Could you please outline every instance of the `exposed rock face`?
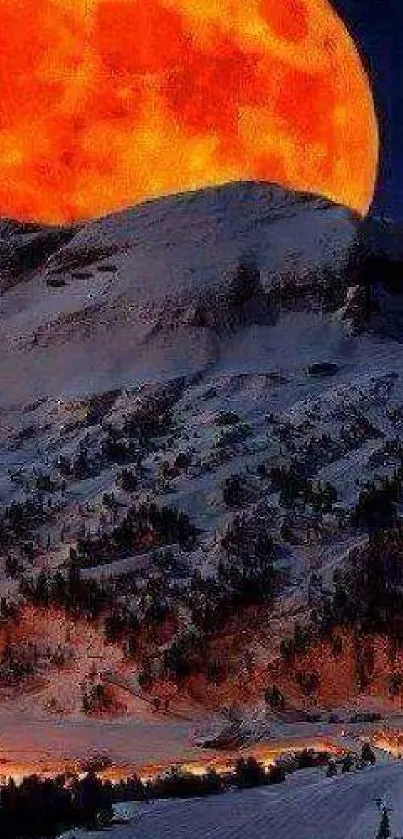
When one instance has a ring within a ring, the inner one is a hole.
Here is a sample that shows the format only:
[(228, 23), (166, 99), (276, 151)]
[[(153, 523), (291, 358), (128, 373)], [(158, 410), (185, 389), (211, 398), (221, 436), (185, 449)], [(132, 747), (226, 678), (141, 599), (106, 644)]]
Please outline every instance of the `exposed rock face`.
[(4, 291), (26, 278), (29, 273), (41, 268), (49, 256), (73, 237), (77, 228), (44, 227), (33, 224), (25, 224), (6, 219), (0, 219), (0, 291)]

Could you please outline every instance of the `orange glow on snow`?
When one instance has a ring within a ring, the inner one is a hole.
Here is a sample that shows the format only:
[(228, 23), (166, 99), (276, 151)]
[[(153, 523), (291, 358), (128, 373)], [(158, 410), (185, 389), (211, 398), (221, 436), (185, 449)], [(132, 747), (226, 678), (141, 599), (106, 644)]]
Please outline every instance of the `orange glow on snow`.
[(403, 734), (402, 730), (388, 727), (387, 728), (379, 730), (373, 732), (369, 738), (373, 746), (374, 746), (394, 756), (400, 758), (403, 754)]
[(327, 0), (178, 0), (0, 0), (0, 215), (54, 222), (97, 216), (151, 197), (238, 179), (263, 179), (318, 193), (365, 212), (373, 196), (378, 154), (378, 134), (369, 84), (352, 41)]
[[(175, 766), (196, 775), (205, 775), (212, 767), (220, 774), (234, 770), (238, 758), (253, 756), (267, 768), (273, 765), (283, 755), (296, 753), (306, 749), (312, 749), (317, 752), (327, 752), (336, 756), (343, 755), (343, 749), (335, 743), (319, 737), (307, 741), (303, 737), (290, 740), (280, 739), (269, 744), (263, 743), (243, 749), (223, 753), (207, 750), (197, 758), (185, 757), (183, 761), (168, 758), (162, 762), (147, 764), (117, 763), (97, 773), (101, 779), (115, 782), (139, 774), (143, 780), (151, 780)], [(82, 761), (74, 760), (52, 760), (38, 756), (29, 762), (0, 756), (0, 778), (5, 779), (11, 777), (18, 782), (29, 775), (36, 774), (40, 777), (54, 777), (58, 774), (66, 774), (83, 775)]]

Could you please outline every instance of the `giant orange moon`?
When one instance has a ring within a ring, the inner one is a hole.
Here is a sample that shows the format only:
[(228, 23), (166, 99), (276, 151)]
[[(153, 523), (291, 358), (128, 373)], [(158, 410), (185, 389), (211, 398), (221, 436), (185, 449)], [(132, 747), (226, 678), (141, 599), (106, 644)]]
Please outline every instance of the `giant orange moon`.
[(378, 131), (369, 83), (353, 41), (327, 0), (0, 0), (0, 216), (54, 223), (99, 216), (152, 197), (240, 179), (259, 179), (318, 193), (365, 213), (373, 196), (378, 156)]

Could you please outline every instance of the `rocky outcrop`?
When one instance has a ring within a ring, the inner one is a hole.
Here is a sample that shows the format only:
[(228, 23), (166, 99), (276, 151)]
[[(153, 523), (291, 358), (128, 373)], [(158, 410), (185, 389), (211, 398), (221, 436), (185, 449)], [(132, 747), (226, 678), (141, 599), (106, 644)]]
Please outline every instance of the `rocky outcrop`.
[(47, 227), (33, 224), (26, 224), (6, 219), (0, 219), (0, 292), (6, 290), (31, 273), (43, 267), (49, 257), (73, 237), (78, 228)]

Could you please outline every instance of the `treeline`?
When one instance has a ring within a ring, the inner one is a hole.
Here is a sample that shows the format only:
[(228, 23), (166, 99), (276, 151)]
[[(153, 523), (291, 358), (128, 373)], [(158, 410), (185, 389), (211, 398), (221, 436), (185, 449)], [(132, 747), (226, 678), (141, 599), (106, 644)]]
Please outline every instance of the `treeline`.
[(20, 839), (20, 837), (45, 837), (50, 839), (69, 827), (76, 826), (84, 826), (90, 829), (101, 825), (102, 821), (107, 822), (112, 815), (113, 785), (103, 784), (95, 775), (90, 773), (82, 781), (76, 778), (68, 780), (65, 776), (42, 780), (36, 775), (25, 778), (18, 787), (12, 779), (0, 787), (0, 831), (4, 839)]
[[(71, 827), (84, 827), (89, 830), (105, 827), (113, 821), (113, 803), (132, 801), (147, 801), (157, 798), (191, 797), (223, 792), (229, 786), (229, 779), (224, 780), (214, 769), (201, 776), (174, 770), (145, 784), (136, 776), (114, 785), (109, 781), (102, 781), (92, 771), (82, 779), (61, 775), (53, 779), (41, 779), (35, 775), (25, 778), (18, 787), (12, 779), (0, 787), (0, 828), (3, 839), (36, 839), (40, 837), (51, 839), (61, 832)], [(244, 765), (241, 761), (232, 781), (239, 786), (252, 786), (262, 782), (259, 765), (252, 757)], [(269, 783), (269, 775), (265, 781)]]
[(146, 783), (136, 776), (113, 785), (109, 780), (103, 781), (92, 771), (83, 778), (61, 775), (53, 779), (41, 779), (35, 775), (23, 779), (19, 786), (11, 779), (0, 787), (0, 829), (3, 839), (36, 839), (40, 837), (51, 839), (61, 832), (71, 827), (86, 827), (89, 831), (110, 825), (113, 817), (113, 803), (133, 801), (149, 801), (155, 798), (183, 798), (222, 793), (232, 785), (242, 789), (264, 784), (277, 783), (285, 779), (285, 770), (279, 767), (272, 767), (268, 771), (252, 757), (238, 761), (234, 771), (222, 777), (212, 768), (203, 775), (196, 775), (176, 768)]

